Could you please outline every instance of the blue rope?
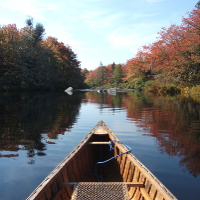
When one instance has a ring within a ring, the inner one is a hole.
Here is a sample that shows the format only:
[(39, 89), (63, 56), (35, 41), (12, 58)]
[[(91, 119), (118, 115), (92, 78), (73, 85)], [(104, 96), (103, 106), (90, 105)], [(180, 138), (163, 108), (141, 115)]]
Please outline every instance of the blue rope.
[[(132, 151), (132, 150), (129, 146), (124, 144), (124, 146), (126, 146), (129, 150), (128, 151), (117, 155), (112, 157), (110, 159), (100, 162), (95, 163), (97, 164), (102, 164), (107, 162), (124, 154), (126, 154)], [(113, 145), (114, 147), (114, 142), (117, 142), (123, 144), (118, 140), (114, 140), (110, 141), (110, 145), (109, 143), (110, 148), (109, 151), (113, 150), (114, 149)]]
[(113, 148), (114, 145), (114, 142), (119, 142), (120, 144), (120, 141), (118, 140), (112, 140), (113, 141), (110, 141), (109, 145), (110, 147), (109, 151), (110, 151), (114, 150), (114, 146)]

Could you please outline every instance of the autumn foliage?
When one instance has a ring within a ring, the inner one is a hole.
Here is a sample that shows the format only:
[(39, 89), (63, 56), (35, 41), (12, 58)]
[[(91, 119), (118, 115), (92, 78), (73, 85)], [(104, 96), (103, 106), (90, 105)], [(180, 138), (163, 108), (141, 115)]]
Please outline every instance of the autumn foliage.
[(128, 82), (134, 81), (136, 78), (141, 77), (146, 78), (146, 81), (150, 79), (155, 81), (155, 83), (163, 82), (176, 84), (181, 86), (188, 85), (192, 86), (200, 84), (200, 10), (198, 6), (196, 6), (196, 9), (189, 13), (189, 18), (183, 18), (182, 23), (180, 26), (173, 24), (168, 28), (164, 28), (159, 32), (159, 36), (156, 42), (142, 47), (135, 57), (127, 61), (125, 66), (126, 70), (126, 74), (125, 79)]
[(45, 31), (44, 27), (38, 22), (34, 27), (33, 23), (33, 19), (29, 18), (26, 22), (26, 26), (19, 30), (15, 24), (11, 24), (0, 27), (0, 89), (54, 89), (58, 88), (62, 89), (70, 86), (75, 88), (83, 86), (83, 79), (81, 75), (80, 62), (77, 58), (76, 54), (72, 50), (70, 46), (66, 45), (55, 38), (51, 37), (43, 38)]
[(123, 82), (123, 65), (119, 64), (115, 64), (115, 63), (105, 66), (101, 63), (99, 67), (97, 69), (89, 71), (86, 75), (85, 83), (90, 87), (94, 88), (97, 87), (115, 87), (121, 85), (119, 84)]

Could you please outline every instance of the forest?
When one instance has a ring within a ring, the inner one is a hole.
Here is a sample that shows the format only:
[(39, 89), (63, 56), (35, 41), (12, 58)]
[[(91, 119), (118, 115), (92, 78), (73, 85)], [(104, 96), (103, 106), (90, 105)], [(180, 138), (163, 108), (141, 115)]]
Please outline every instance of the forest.
[(84, 87), (84, 81), (81, 75), (80, 61), (77, 59), (77, 55), (73, 51), (70, 46), (67, 46), (63, 43), (58, 41), (58, 39), (53, 37), (48, 37), (44, 40), (45, 30), (42, 24), (38, 23), (34, 26), (33, 18), (29, 17), (26, 21), (26, 26), (21, 29), (17, 29), (16, 24), (11, 24), (0, 27), (0, 90), (25, 90), (58, 89), (64, 89), (70, 86), (77, 88)]
[(124, 64), (115, 64), (115, 63), (105, 66), (101, 63), (97, 69), (87, 72), (85, 82), (91, 87), (108, 87), (135, 88), (158, 93), (179, 93), (179, 92), (200, 94), (200, 0), (189, 14), (187, 18), (182, 18), (182, 25), (177, 25), (173, 24), (168, 28), (162, 28), (158, 35), (157, 39), (154, 43), (143, 46), (137, 53), (136, 56), (130, 59)]
[(125, 64), (116, 64), (114, 63), (104, 66), (102, 62), (96, 69), (90, 71), (80, 68), (80, 62), (70, 46), (58, 41), (58, 39), (50, 36), (44, 39), (45, 29), (42, 24), (38, 23), (34, 26), (33, 18), (29, 17), (26, 21), (26, 26), (19, 30), (15, 24), (0, 26), (0, 90), (14, 90), (18, 89), (22, 90), (55, 89), (65, 89), (69, 86), (75, 88), (108, 88), (112, 87), (125, 88), (134, 88), (157, 93), (189, 93), (200, 94), (200, 0), (191, 12), (189, 12), (187, 18), (182, 18), (181, 25), (172, 24), (169, 28), (163, 28), (161, 29), (155, 42), (141, 47), (141, 48), (134, 57), (129, 59)]

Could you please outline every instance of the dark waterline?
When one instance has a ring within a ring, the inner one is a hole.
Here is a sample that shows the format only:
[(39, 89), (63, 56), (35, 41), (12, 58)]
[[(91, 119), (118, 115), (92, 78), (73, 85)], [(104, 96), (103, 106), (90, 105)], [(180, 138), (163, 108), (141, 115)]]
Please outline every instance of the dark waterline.
[(0, 199), (25, 199), (39, 184), (66, 156), (94, 126), (99, 120), (103, 120), (110, 128), (121, 140), (132, 148), (133, 154), (155, 174), (161, 181), (178, 199), (193, 200), (199, 199), (200, 195), (199, 187), (200, 183), (200, 103), (190, 98), (184, 98), (180, 96), (170, 97), (155, 96), (135, 91), (117, 93), (117, 95), (102, 94), (95, 92), (88, 92), (76, 92), (72, 95), (63, 92), (57, 93), (38, 93), (34, 94), (30, 93), (5, 93), (0, 95), (0, 186), (1, 190), (0, 195)]

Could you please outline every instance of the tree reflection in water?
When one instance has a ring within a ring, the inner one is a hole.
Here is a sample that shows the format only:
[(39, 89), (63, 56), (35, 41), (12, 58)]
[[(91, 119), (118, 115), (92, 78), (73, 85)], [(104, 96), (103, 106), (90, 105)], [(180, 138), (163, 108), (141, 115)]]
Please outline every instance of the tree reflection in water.
[(52, 92), (53, 93), (41, 93), (37, 94), (27, 93), (14, 93), (8, 94), (8, 93), (0, 95), (0, 130), (0, 157), (15, 157), (19, 155), (12, 152), (16, 152), (20, 150), (27, 150), (27, 156), (29, 159), (28, 164), (34, 164), (34, 156), (45, 156), (46, 145), (54, 143), (48, 140), (44, 140), (45, 138), (54, 139), (58, 138), (58, 134), (63, 134), (72, 127), (76, 120), (79, 110), (81, 100), (85, 93), (81, 93), (78, 95), (70, 96)]
[(200, 174), (200, 104), (200, 99), (195, 100), (191, 98), (187, 97), (177, 96), (159, 96), (151, 94), (134, 91), (134, 92), (125, 93), (115, 96), (106, 95), (93, 93), (87, 93), (86, 96), (89, 101), (94, 103), (98, 103), (102, 109), (106, 106), (112, 109), (117, 107), (127, 110), (127, 118), (137, 124), (138, 128), (148, 133), (148, 136), (156, 138), (156, 143), (161, 153), (166, 153), (171, 156), (177, 156), (181, 158), (179, 164), (183, 167), (191, 174), (195, 177)]
[(20, 155), (15, 152), (22, 150), (27, 150), (28, 163), (33, 165), (35, 156), (45, 156), (46, 145), (56, 144), (55, 140), (59, 135), (64, 134), (72, 128), (78, 115), (81, 104), (86, 102), (98, 104), (101, 113), (104, 108), (109, 109), (113, 112), (118, 109), (126, 110), (127, 114), (127, 119), (132, 121), (150, 137), (156, 138), (156, 143), (161, 153), (166, 153), (171, 156), (176, 156), (180, 157), (180, 165), (191, 174), (195, 177), (200, 174), (200, 106), (198, 99), (194, 100), (188, 97), (174, 96), (160, 96), (134, 91), (135, 92), (119, 93), (117, 95), (101, 94), (96, 92), (76, 93), (70, 96), (65, 93), (49, 93), (31, 94), (33, 93), (5, 94), (0, 96), (0, 157), (16, 157)]

